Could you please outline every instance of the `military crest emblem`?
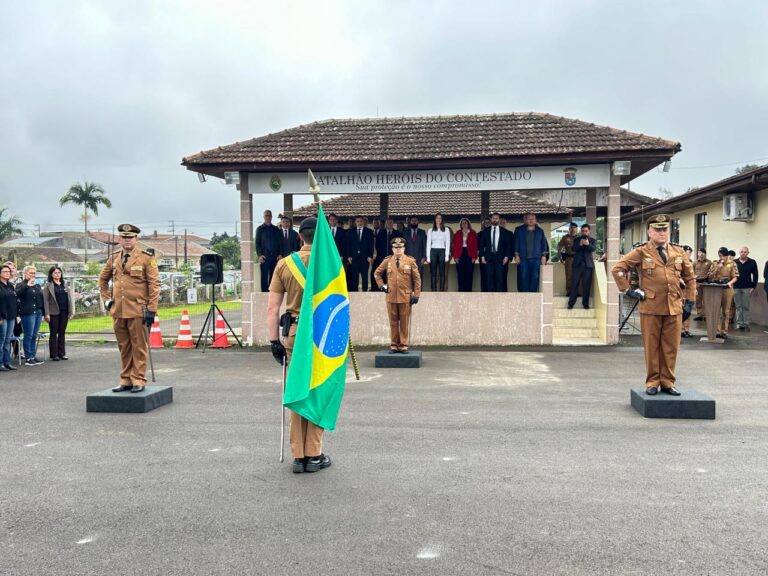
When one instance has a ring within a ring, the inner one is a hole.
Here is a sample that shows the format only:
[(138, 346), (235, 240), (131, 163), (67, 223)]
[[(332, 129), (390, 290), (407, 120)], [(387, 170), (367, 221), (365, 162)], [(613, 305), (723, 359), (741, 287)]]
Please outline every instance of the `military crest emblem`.
[(574, 186), (576, 182), (576, 175), (577, 169), (572, 167), (564, 169), (564, 181), (567, 186)]
[(269, 181), (269, 185), (270, 189), (274, 192), (278, 192), (282, 186), (282, 182), (279, 176), (277, 175), (273, 175)]

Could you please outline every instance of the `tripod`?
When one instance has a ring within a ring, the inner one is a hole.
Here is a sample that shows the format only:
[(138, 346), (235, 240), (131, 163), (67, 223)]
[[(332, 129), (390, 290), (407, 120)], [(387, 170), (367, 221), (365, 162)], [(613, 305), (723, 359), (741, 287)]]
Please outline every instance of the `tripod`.
[(235, 333), (228, 321), (216, 303), (215, 292), (215, 285), (212, 290), (212, 301), (202, 328), (195, 345), (197, 349), (201, 340), (205, 334), (203, 353), (205, 352), (208, 346), (208, 338), (212, 327), (214, 330), (214, 341), (215, 339), (215, 328), (216, 314), (218, 313), (224, 321), (229, 331), (238, 343), (238, 346), (242, 348), (242, 343)]

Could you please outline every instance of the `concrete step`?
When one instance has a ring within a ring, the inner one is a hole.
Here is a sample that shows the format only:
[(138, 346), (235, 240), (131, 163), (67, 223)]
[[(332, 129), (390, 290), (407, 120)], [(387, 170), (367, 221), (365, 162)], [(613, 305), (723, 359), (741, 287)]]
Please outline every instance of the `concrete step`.
[(606, 344), (600, 338), (575, 338), (557, 337), (553, 337), (553, 346), (602, 346)]
[(569, 311), (567, 308), (553, 308), (553, 318), (595, 318), (596, 314), (595, 310), (590, 308), (591, 309), (586, 310), (580, 307), (575, 307)]
[(559, 327), (555, 325), (553, 328), (553, 338), (568, 338), (572, 339), (577, 338), (598, 338), (599, 333), (597, 328), (581, 328)]
[[(553, 307), (556, 309), (567, 309), (568, 297), (553, 297)], [(574, 309), (578, 308), (583, 309), (581, 305), (581, 299), (579, 298), (575, 304)]]
[(598, 328), (597, 319), (593, 317), (589, 318), (579, 317), (556, 317), (553, 321), (553, 326), (556, 328), (582, 328), (589, 329)]

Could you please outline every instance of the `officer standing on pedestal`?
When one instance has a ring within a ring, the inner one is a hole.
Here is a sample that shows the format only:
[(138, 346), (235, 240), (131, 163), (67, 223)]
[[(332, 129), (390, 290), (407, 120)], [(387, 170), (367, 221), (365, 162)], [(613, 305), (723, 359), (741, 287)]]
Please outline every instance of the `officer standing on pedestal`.
[[(391, 342), (391, 352), (407, 353), (410, 338), (409, 329), (409, 322), (412, 305), (418, 302), (421, 291), (421, 279), (416, 260), (405, 254), (405, 239), (397, 237), (391, 240), (392, 255), (385, 258), (375, 271), (374, 276), (378, 287), (386, 292), (386, 300), (390, 324)], [(382, 275), (386, 272), (386, 285)]]
[[(146, 370), (148, 354), (148, 339), (147, 328), (152, 326), (158, 308), (160, 287), (158, 267), (153, 251), (136, 249), (139, 228), (130, 224), (121, 224), (118, 229), (122, 249), (118, 251), (108, 260), (99, 277), (100, 294), (111, 317), (121, 357), (121, 369), (119, 385), (112, 392), (142, 392), (146, 384)], [(112, 280), (111, 292), (109, 285)]]
[[(675, 371), (676, 359), (680, 344), (680, 337), (684, 307), (690, 314), (695, 296), (696, 286), (693, 266), (682, 248), (668, 242), (670, 217), (664, 213), (652, 217), (648, 224), (649, 241), (622, 257), (611, 271), (620, 291), (640, 300), (639, 308), (647, 374), (646, 379), (646, 394), (655, 395), (660, 387), (662, 392), (677, 396), (681, 394), (675, 387)], [(639, 269), (640, 289), (629, 289), (629, 274), (633, 268)]]

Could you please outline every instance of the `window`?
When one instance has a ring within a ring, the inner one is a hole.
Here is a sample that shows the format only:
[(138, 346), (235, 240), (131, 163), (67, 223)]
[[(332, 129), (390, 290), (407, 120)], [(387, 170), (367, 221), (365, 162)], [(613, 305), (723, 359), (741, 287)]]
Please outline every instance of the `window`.
[(679, 219), (675, 218), (671, 219), (670, 234), (670, 242), (677, 244), (679, 244), (680, 228), (680, 223)]
[(707, 238), (707, 213), (700, 213), (696, 215), (696, 250), (706, 250)]

